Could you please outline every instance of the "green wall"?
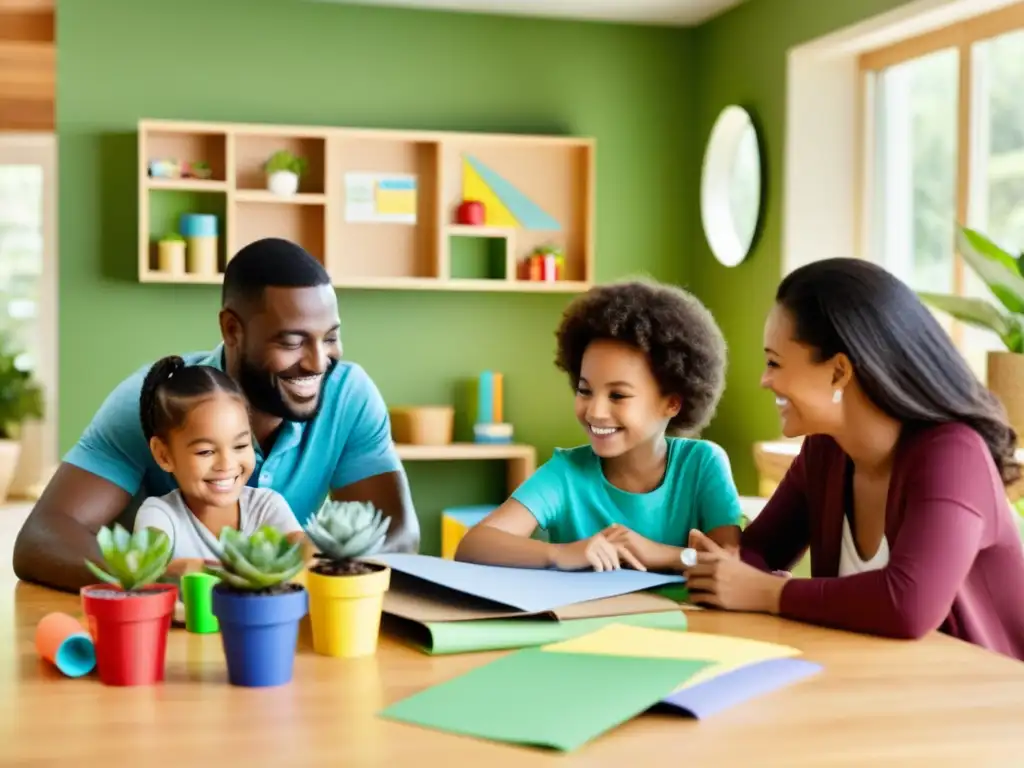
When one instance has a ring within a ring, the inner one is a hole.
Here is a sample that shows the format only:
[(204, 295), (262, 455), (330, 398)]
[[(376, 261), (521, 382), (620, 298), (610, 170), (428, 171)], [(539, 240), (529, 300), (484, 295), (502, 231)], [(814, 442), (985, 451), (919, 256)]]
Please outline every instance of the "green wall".
[[(685, 281), (695, 229), (698, 156), (691, 150), (700, 140), (691, 115), (697, 97), (693, 31), (349, 7), (284, 0), (88, 0), (61, 0), (58, 10), (58, 81), (60, 292), (60, 447), (68, 450), (111, 388), (132, 370), (164, 354), (209, 348), (217, 342), (218, 287), (137, 284), (135, 127), (139, 118), (155, 118), (465, 130), (550, 132), (594, 136), (597, 140), (597, 279), (604, 281), (640, 271), (664, 280)], [(366, 367), (390, 404), (451, 402), (456, 383), (490, 367), (506, 373), (507, 416), (516, 426), (518, 440), (537, 445), (543, 461), (555, 446), (577, 444), (582, 437), (572, 417), (570, 388), (552, 364), (555, 325), (568, 296), (414, 292), (340, 291), (345, 355)], [(424, 551), (437, 547), (436, 515), (444, 505), (501, 501), (505, 487), (500, 463), (408, 464), (414, 495), (424, 526)]]
[[(715, 262), (699, 225), (693, 228), (689, 287), (705, 302), (717, 318), (729, 343), (730, 359), (726, 390), (716, 418), (704, 436), (721, 443), (730, 455), (740, 492), (756, 492), (756, 475), (751, 451), (752, 442), (779, 437), (779, 423), (772, 396), (758, 387), (763, 368), (762, 331), (781, 273), (781, 233), (786, 100), (786, 56), (790, 48), (904, 4), (907, 0), (751, 0), (699, 27), (696, 37), (697, 94), (694, 111), (700, 154), (719, 112), (730, 104), (739, 104), (751, 111), (762, 135), (763, 167), (767, 183), (763, 227), (754, 250), (741, 266), (729, 269)], [(699, 199), (694, 217), (699, 223)]]

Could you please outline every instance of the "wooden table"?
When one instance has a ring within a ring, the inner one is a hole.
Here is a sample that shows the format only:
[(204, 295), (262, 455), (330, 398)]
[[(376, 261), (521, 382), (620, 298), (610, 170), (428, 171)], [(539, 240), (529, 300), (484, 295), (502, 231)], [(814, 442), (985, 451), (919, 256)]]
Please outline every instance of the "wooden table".
[[(886, 641), (800, 625), (775, 618), (704, 611), (689, 614), (692, 630), (738, 635), (797, 646), (826, 669), (818, 678), (749, 702), (700, 723), (671, 715), (643, 715), (568, 755), (490, 743), (385, 721), (374, 714), (386, 705), (496, 657), (493, 653), (431, 658), (383, 637), (377, 657), (341, 661), (313, 655), (304, 635), (292, 684), (276, 689), (243, 689), (227, 685), (219, 635), (200, 636), (173, 629), (169, 642), (166, 683), (156, 687), (108, 688), (95, 678), (67, 679), (39, 660), (31, 643), (36, 622), (52, 609), (78, 613), (78, 598), (17, 582), (3, 574), (0, 589), (0, 765), (51, 766), (173, 765), (258, 766), (453, 766), (680, 766), (807, 767), (846, 766), (1021, 766), (1024, 761), (1024, 665), (937, 634), (919, 642)], [(538, 696), (543, 695), (544, 681), (537, 681)]]

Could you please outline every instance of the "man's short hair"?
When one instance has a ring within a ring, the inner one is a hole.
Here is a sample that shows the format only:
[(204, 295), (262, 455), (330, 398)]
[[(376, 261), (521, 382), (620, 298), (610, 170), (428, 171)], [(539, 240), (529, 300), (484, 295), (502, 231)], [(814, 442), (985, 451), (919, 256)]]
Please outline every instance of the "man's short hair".
[(331, 284), (330, 275), (319, 261), (298, 244), (279, 238), (265, 238), (253, 242), (240, 249), (228, 262), (222, 286), (222, 307), (257, 306), (262, 299), (266, 287), (288, 287), (292, 288), (313, 287)]

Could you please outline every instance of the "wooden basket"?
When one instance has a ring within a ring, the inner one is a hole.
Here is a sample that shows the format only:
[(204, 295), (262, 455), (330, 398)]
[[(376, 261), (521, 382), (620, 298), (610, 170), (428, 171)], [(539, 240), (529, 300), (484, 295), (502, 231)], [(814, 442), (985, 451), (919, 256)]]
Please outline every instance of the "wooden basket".
[(445, 445), (452, 443), (454, 416), (454, 408), (450, 406), (404, 406), (389, 409), (393, 440), (399, 444), (428, 445)]

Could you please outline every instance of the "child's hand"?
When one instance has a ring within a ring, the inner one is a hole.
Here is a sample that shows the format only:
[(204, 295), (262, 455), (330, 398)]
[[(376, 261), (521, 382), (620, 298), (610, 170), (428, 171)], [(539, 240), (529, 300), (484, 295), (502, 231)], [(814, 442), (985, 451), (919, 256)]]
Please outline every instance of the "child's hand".
[(675, 569), (678, 565), (677, 548), (655, 542), (646, 538), (625, 526), (616, 523), (605, 529), (602, 534), (610, 543), (620, 546), (630, 553), (644, 565), (645, 569), (662, 570), (668, 570)]
[(637, 570), (646, 571), (646, 567), (627, 549), (622, 544), (612, 544), (603, 534), (599, 533), (589, 538), (569, 544), (557, 545), (555, 549), (554, 566), (560, 570), (581, 570), (592, 567), (595, 572), (620, 569), (623, 561)]

